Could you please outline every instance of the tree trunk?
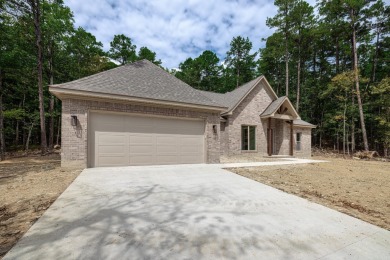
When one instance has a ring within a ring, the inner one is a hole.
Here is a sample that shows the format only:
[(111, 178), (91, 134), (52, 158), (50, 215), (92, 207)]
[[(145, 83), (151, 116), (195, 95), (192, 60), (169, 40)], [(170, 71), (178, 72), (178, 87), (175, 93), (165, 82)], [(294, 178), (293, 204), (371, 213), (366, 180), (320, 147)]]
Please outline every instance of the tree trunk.
[[(369, 151), (369, 149), (366, 130), (364, 118), (363, 107), (360, 92), (359, 81), (358, 60), (356, 44), (356, 28), (355, 24), (353, 24), (352, 33), (353, 33), (352, 38), (353, 44), (354, 68), (356, 92), (356, 95), (358, 103), (359, 113), (361, 125), (362, 134), (363, 138), (364, 148), (365, 151)], [(353, 11), (351, 11), (351, 19), (353, 15)]]
[(336, 38), (336, 56), (335, 54), (336, 58), (335, 56), (336, 60), (336, 74), (340, 73), (339, 72), (339, 63), (340, 59), (339, 54), (340, 50), (339, 52), (339, 40), (337, 36)]
[[(53, 95), (50, 95), (50, 101), (49, 112), (50, 116), (49, 127), (49, 149), (52, 150), (53, 150), (54, 146), (54, 106), (55, 100)], [(50, 56), (49, 63), (49, 69), (50, 85), (53, 85), (54, 83), (53, 60), (53, 48), (52, 45), (49, 49), (49, 58)]]
[(49, 148), (51, 151), (54, 147), (54, 109), (55, 99), (53, 95), (50, 95), (50, 102), (49, 111), (50, 115), (49, 128)]
[(26, 143), (25, 152), (27, 153), (29, 148), (29, 144), (31, 136), (32, 128), (33, 130), (34, 123), (31, 123), (31, 125), (29, 129), (27, 138)]
[(3, 93), (3, 84), (2, 86), (3, 80), (3, 73), (1, 67), (0, 69), (0, 161), (5, 160), (5, 146), (4, 129), (4, 125), (3, 106), (2, 99)]
[(378, 59), (379, 42), (380, 30), (379, 26), (377, 25), (378, 26), (377, 28), (376, 37), (375, 52), (373, 65), (372, 76), (372, 82), (375, 82), (376, 78), (376, 71)]
[(289, 76), (288, 59), (289, 59), (288, 56), (288, 41), (287, 43), (288, 39), (287, 34), (286, 35), (285, 52), (285, 67), (286, 73), (285, 77), (286, 76), (285, 82), (286, 94), (285, 94), (288, 98), (289, 92)]
[(16, 147), (19, 143), (19, 120), (16, 121), (15, 134), (15, 139), (14, 143), (15, 141), (15, 145)]
[(47, 140), (46, 136), (45, 115), (44, 106), (43, 83), (43, 61), (42, 40), (41, 23), (40, 18), (41, 20), (40, 5), (40, 0), (29, 0), (30, 5), (32, 9), (33, 16), (34, 22), (35, 37), (37, 50), (37, 64), (38, 84), (39, 106), (40, 118), (41, 140), (41, 153), (46, 155), (47, 151)]
[(56, 145), (59, 145), (59, 141), (61, 130), (60, 131), (61, 127), (61, 116), (59, 116), (58, 119), (57, 134), (56, 141)]
[(347, 99), (345, 99), (344, 103), (343, 120), (343, 153), (345, 156), (346, 148), (346, 117), (347, 103)]
[(240, 70), (241, 69), (237, 68), (237, 73), (236, 88), (240, 87), (239, 86), (239, 80), (240, 74)]
[[(300, 95), (300, 85), (301, 69), (301, 62), (300, 51), (299, 49), (299, 54), (297, 73), (297, 89), (296, 106), (296, 111), (299, 112)], [(299, 48), (300, 50), (300, 47)]]
[(355, 133), (355, 125), (353, 116), (352, 115), (351, 124), (351, 152), (354, 153), (356, 149)]

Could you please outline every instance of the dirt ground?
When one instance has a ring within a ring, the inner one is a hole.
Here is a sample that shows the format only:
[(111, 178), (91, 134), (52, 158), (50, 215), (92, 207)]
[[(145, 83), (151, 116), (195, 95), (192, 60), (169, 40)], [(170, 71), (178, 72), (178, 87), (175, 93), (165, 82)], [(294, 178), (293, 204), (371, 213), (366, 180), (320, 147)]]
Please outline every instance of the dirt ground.
[[(356, 160), (317, 156), (312, 159), (327, 160), (331, 163), (325, 163), (301, 165), (275, 166), (231, 169), (236, 173), (282, 190), (299, 196), (345, 213), (371, 223), (390, 230), (390, 162)], [(59, 155), (42, 156), (36, 155), (27, 157), (16, 158), (0, 162), (0, 259), (23, 235), (82, 171), (61, 168)], [(223, 162), (253, 161), (271, 161), (276, 159), (260, 157), (246, 157), (233, 157), (222, 159)]]
[(0, 162), (0, 255), (0, 259), (5, 255), (18, 240), (34, 223), (79, 174), (81, 170), (75, 170), (65, 169), (60, 167), (60, 156), (57, 154), (46, 156), (33, 156), (10, 159)]
[(274, 166), (229, 169), (238, 174), (284, 191), (307, 199), (314, 202), (339, 211), (373, 224), (384, 228), (390, 231), (390, 162), (378, 161), (372, 161), (323, 157), (313, 157), (312, 159), (331, 161), (328, 163), (306, 164), (298, 165)]

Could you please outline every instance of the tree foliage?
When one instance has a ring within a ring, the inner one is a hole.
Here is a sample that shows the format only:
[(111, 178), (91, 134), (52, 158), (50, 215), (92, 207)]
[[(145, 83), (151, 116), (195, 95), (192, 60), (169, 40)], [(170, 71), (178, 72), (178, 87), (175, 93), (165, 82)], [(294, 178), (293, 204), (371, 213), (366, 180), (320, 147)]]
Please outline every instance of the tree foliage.
[[(253, 50), (252, 42), (246, 37), (241, 36), (233, 37), (225, 55), (220, 55), (211, 50), (200, 52), (199, 56), (186, 58), (173, 73), (179, 78), (197, 89), (224, 93), (230, 91), (262, 74), (266, 76), (278, 95), (288, 95), (303, 119), (318, 126), (313, 131), (313, 144), (320, 147), (333, 147), (346, 153), (369, 148), (387, 155), (390, 148), (390, 79), (390, 6), (383, 1), (345, 0), (319, 0), (315, 7), (302, 0), (275, 0), (277, 11), (275, 16), (267, 18), (266, 24), (275, 31), (263, 41), (265, 46), (259, 50)], [(4, 150), (26, 149), (29, 145), (45, 147), (47, 137), (50, 150), (59, 138), (61, 103), (49, 94), (47, 85), (71, 81), (123, 64), (146, 59), (161, 67), (162, 62), (154, 51), (145, 46), (137, 50), (132, 38), (124, 34), (114, 35), (107, 52), (93, 34), (80, 27), (76, 28), (71, 10), (65, 5), (63, 0), (0, 0), (0, 158), (4, 159)]]
[(127, 63), (129, 63), (133, 62), (137, 59), (136, 56), (136, 45), (132, 44), (132, 39), (122, 34), (118, 35), (115, 35), (113, 39), (110, 43), (111, 48), (110, 49), (109, 54), (111, 58), (119, 62), (123, 65)]

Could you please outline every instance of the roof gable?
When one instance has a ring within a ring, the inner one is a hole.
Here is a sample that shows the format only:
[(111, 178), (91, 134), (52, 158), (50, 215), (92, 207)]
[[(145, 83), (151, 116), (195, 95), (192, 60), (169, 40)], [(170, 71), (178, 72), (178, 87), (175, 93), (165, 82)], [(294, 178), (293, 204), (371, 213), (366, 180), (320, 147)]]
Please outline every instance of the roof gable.
[(300, 118), (297, 112), (291, 102), (286, 96), (283, 96), (275, 100), (261, 113), (261, 117), (264, 118), (272, 117), (281, 116), (285, 115), (294, 119), (300, 119)]
[(253, 89), (261, 83), (263, 83), (264, 87), (268, 89), (272, 99), (277, 99), (277, 95), (273, 90), (264, 76), (261, 76), (249, 82), (248, 82), (241, 86), (230, 92), (224, 93), (225, 94), (204, 91), (200, 91), (204, 95), (223, 106), (228, 107), (228, 109), (223, 113), (224, 115), (228, 114), (232, 114), (232, 113), (238, 106), (249, 94)]
[(61, 90), (70, 90), (76, 92), (78, 91), (92, 95), (97, 94), (103, 94), (114, 95), (122, 97), (131, 97), (165, 101), (216, 107), (224, 107), (202, 94), (198, 91), (169, 73), (158, 66), (147, 60), (142, 60), (133, 63), (124, 65), (116, 68), (99, 73), (67, 83), (59, 84), (50, 86), (50, 91), (55, 92)]

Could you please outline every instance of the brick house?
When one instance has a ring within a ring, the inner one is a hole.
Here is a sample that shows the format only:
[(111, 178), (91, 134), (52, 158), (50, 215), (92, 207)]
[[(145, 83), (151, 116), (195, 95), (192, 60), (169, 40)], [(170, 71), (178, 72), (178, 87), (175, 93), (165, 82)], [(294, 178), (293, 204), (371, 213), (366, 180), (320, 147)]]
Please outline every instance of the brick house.
[(218, 163), (221, 155), (232, 155), (246, 153), (257, 153), (264, 156), (283, 155), (293, 155), (299, 157), (311, 157), (311, 130), (314, 126), (301, 119), (287, 97), (278, 97), (264, 77), (259, 77), (228, 93), (222, 94), (196, 90), (149, 61), (143, 60), (70, 82), (49, 86), (49, 91), (62, 100), (62, 164), (67, 166), (90, 167), (163, 164), (200, 163)]

